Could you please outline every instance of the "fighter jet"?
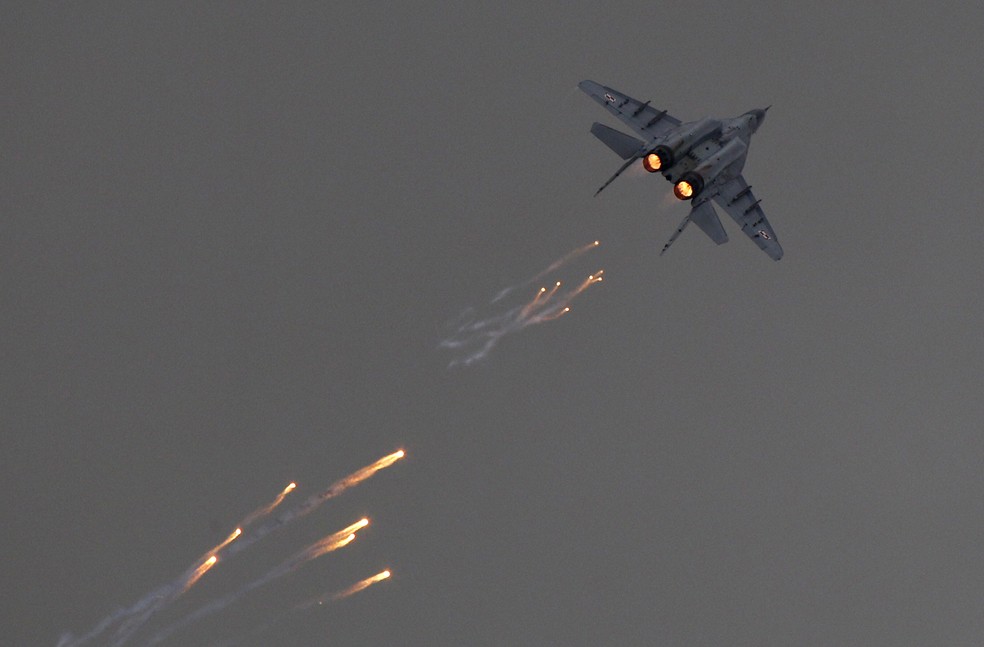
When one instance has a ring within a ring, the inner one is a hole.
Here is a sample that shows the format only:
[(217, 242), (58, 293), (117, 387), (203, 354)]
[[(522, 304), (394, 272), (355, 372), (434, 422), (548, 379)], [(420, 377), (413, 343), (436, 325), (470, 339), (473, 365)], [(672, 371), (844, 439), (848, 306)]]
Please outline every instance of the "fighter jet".
[(578, 85), (583, 91), (630, 127), (643, 139), (639, 139), (596, 122), (591, 126), (591, 132), (626, 162), (618, 170), (595, 194), (599, 193), (632, 164), (641, 159), (646, 172), (661, 174), (674, 185), (673, 192), (678, 199), (691, 202), (691, 210), (663, 248), (662, 256), (691, 221), (716, 243), (721, 245), (729, 239), (712, 205), (711, 200), (732, 217), (746, 235), (774, 260), (782, 259), (783, 251), (772, 228), (742, 174), (751, 137), (763, 123), (768, 108), (751, 110), (733, 119), (703, 119), (685, 123), (661, 110), (594, 81), (585, 80)]

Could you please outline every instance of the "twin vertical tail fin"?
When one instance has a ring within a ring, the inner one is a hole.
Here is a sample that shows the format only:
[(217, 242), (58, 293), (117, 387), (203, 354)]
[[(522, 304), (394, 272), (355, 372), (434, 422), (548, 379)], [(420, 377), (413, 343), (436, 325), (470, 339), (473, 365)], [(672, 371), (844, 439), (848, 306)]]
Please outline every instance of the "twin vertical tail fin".
[(710, 201), (706, 201), (692, 209), (690, 216), (690, 220), (694, 222), (711, 240), (720, 245), (728, 241), (728, 237)]
[(664, 254), (680, 235), (689, 222), (693, 222), (713, 241), (719, 245), (728, 242), (728, 237), (710, 201), (705, 201), (692, 209), (662, 249), (660, 255)]
[(644, 142), (624, 133), (599, 123), (595, 121), (591, 128), (591, 133), (617, 154), (624, 160), (634, 159), (640, 155)]
[(596, 122), (592, 125), (591, 133), (622, 158), (627, 161), (595, 192), (596, 197), (603, 190), (643, 154), (644, 142), (633, 137)]

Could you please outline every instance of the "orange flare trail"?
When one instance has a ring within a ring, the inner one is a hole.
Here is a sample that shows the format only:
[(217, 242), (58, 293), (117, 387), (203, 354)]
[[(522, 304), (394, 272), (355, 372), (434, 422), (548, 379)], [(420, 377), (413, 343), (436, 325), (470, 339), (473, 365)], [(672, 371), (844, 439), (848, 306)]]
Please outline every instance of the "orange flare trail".
[(544, 303), (548, 302), (556, 293), (559, 289), (561, 285), (561, 281), (557, 281), (553, 287), (547, 293), (543, 299)]
[(337, 600), (345, 598), (365, 589), (373, 584), (388, 578), (392, 575), (388, 569), (382, 572), (365, 579), (342, 591), (332, 596), (331, 600)]
[(585, 290), (591, 285), (595, 283), (601, 282), (604, 280), (603, 276), (604, 270), (602, 269), (594, 274), (588, 276), (570, 296), (569, 298), (572, 298), (578, 295)]
[(240, 526), (246, 526), (257, 519), (268, 515), (277, 507), (281, 504), (287, 495), (296, 488), (296, 483), (290, 482), (277, 496), (271, 503), (256, 510), (248, 515), (240, 524)]
[(214, 555), (222, 549), (238, 538), (242, 533), (242, 529), (238, 526), (225, 540), (206, 553), (208, 555)]
[(356, 538), (355, 533), (365, 527), (369, 524), (369, 520), (364, 518), (359, 521), (354, 523), (343, 529), (325, 537), (310, 546), (300, 555), (299, 563), (305, 562), (345, 546)]
[(207, 556), (215, 556), (223, 549), (239, 537), (242, 533), (242, 529), (238, 526), (228, 537), (203, 555), (200, 559), (207, 560)]
[(217, 563), (217, 557), (213, 555), (201, 563), (189, 577), (185, 583), (182, 592), (184, 592), (191, 588), (203, 575)]
[(333, 494), (337, 494), (369, 478), (379, 471), (391, 465), (405, 456), (405, 452), (402, 449), (392, 454), (382, 457), (375, 462), (361, 469), (346, 477), (332, 486)]
[(537, 320), (536, 324), (537, 323), (552, 321), (559, 318), (571, 311), (571, 307), (565, 307), (558, 312), (548, 316), (545, 316)]
[(554, 262), (547, 268), (528, 281), (534, 282), (546, 275), (562, 267), (587, 252), (599, 246), (601, 241), (596, 240), (583, 246), (573, 250)]
[(311, 513), (326, 501), (369, 478), (377, 472), (391, 465), (405, 456), (405, 451), (399, 450), (378, 460), (335, 482), (326, 489), (311, 496), (300, 505), (273, 518), (250, 530), (243, 539), (228, 548), (228, 556), (237, 554), (251, 545), (262, 539), (272, 532)]
[(355, 533), (351, 533), (346, 536), (341, 538), (333, 536), (320, 541), (310, 548), (305, 554), (304, 561), (308, 561), (343, 547), (352, 542), (356, 537)]
[(520, 316), (525, 318), (533, 308), (534, 309), (541, 298), (547, 290), (545, 287), (541, 287), (537, 292), (532, 300), (522, 308)]
[(342, 530), (335, 534), (339, 534), (346, 535), (355, 532), (369, 525), (370, 521), (366, 518), (364, 518), (354, 523)]
[[(224, 609), (248, 593), (296, 570), (308, 561), (346, 545), (355, 539), (355, 534), (347, 531), (355, 527), (361, 528), (368, 524), (368, 520), (364, 519), (347, 528), (327, 536), (304, 549), (270, 571), (265, 575), (226, 595), (200, 608), (180, 621), (165, 628), (156, 634), (147, 644), (155, 645), (164, 640), (174, 632), (220, 610)], [(196, 570), (185, 587), (185, 591), (209, 568), (218, 560), (213, 556)]]

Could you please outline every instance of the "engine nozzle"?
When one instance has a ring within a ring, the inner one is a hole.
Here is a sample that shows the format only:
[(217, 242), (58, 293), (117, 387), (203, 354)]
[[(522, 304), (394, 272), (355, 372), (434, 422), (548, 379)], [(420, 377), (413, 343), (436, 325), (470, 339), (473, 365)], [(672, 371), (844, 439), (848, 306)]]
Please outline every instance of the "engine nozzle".
[(665, 146), (658, 146), (643, 157), (643, 165), (646, 170), (651, 173), (655, 173), (670, 168), (674, 162), (672, 150)]
[(674, 186), (674, 195), (681, 200), (690, 200), (700, 193), (704, 185), (703, 179), (695, 173), (689, 172), (684, 175)]

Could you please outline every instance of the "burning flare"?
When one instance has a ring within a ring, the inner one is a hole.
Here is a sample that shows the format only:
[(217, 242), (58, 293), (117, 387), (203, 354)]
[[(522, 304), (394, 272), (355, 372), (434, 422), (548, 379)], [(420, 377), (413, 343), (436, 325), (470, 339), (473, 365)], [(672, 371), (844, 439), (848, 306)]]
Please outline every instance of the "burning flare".
[(382, 457), (372, 464), (365, 467), (359, 470), (338, 482), (336, 486), (340, 491), (356, 485), (369, 478), (379, 471), (388, 467), (405, 456), (404, 450), (400, 450), (392, 454)]
[[(405, 456), (405, 452), (400, 450), (380, 459), (331, 485), (326, 489), (309, 497), (305, 502), (247, 529), (248, 524), (270, 514), (296, 486), (292, 481), (273, 501), (250, 514), (226, 539), (196, 560), (181, 575), (149, 592), (130, 606), (118, 609), (103, 619), (87, 633), (78, 637), (66, 632), (59, 641), (59, 647), (79, 647), (97, 639), (114, 647), (121, 647), (154, 616), (173, 602), (195, 584), (204, 574), (218, 563), (236, 555), (275, 531), (309, 514), (326, 501), (366, 479)], [(228, 606), (250, 591), (295, 570), (308, 561), (347, 545), (356, 538), (356, 532), (369, 524), (369, 519), (363, 519), (314, 543), (294, 555), (262, 577), (248, 584), (239, 590), (207, 604), (181, 621), (164, 628), (145, 644), (154, 645), (181, 628)]]
[(520, 331), (532, 325), (553, 321), (569, 313), (572, 300), (593, 284), (603, 281), (603, 269), (589, 276), (576, 287), (556, 281), (550, 286), (538, 287), (528, 301), (511, 306), (506, 304), (496, 305), (514, 290), (538, 281), (541, 277), (554, 271), (588, 251), (600, 246), (600, 241), (595, 240), (570, 252), (528, 281), (505, 288), (487, 305), (497, 307), (500, 312), (492, 312), (486, 316), (481, 316), (475, 308), (468, 307), (452, 325), (456, 330), (451, 336), (440, 342), (439, 347), (453, 350), (458, 356), (450, 362), (449, 367), (460, 365), (465, 366), (481, 361), (490, 353), (503, 337)]
[(373, 584), (388, 578), (392, 575), (388, 569), (375, 575), (365, 579), (344, 590), (332, 596), (331, 600), (337, 600), (345, 598), (365, 589)]
[(356, 538), (355, 533), (369, 524), (369, 520), (364, 518), (359, 521), (343, 529), (325, 537), (311, 545), (298, 555), (298, 564), (311, 560), (345, 546)]
[(249, 514), (240, 524), (241, 527), (249, 525), (254, 521), (260, 518), (268, 515), (277, 507), (281, 504), (287, 495), (297, 487), (295, 482), (291, 482), (277, 496), (271, 503), (256, 510)]
[(195, 569), (193, 573), (189, 577), (185, 583), (182, 592), (184, 592), (191, 588), (204, 574), (216, 564), (218, 560), (216, 556), (212, 555)]

